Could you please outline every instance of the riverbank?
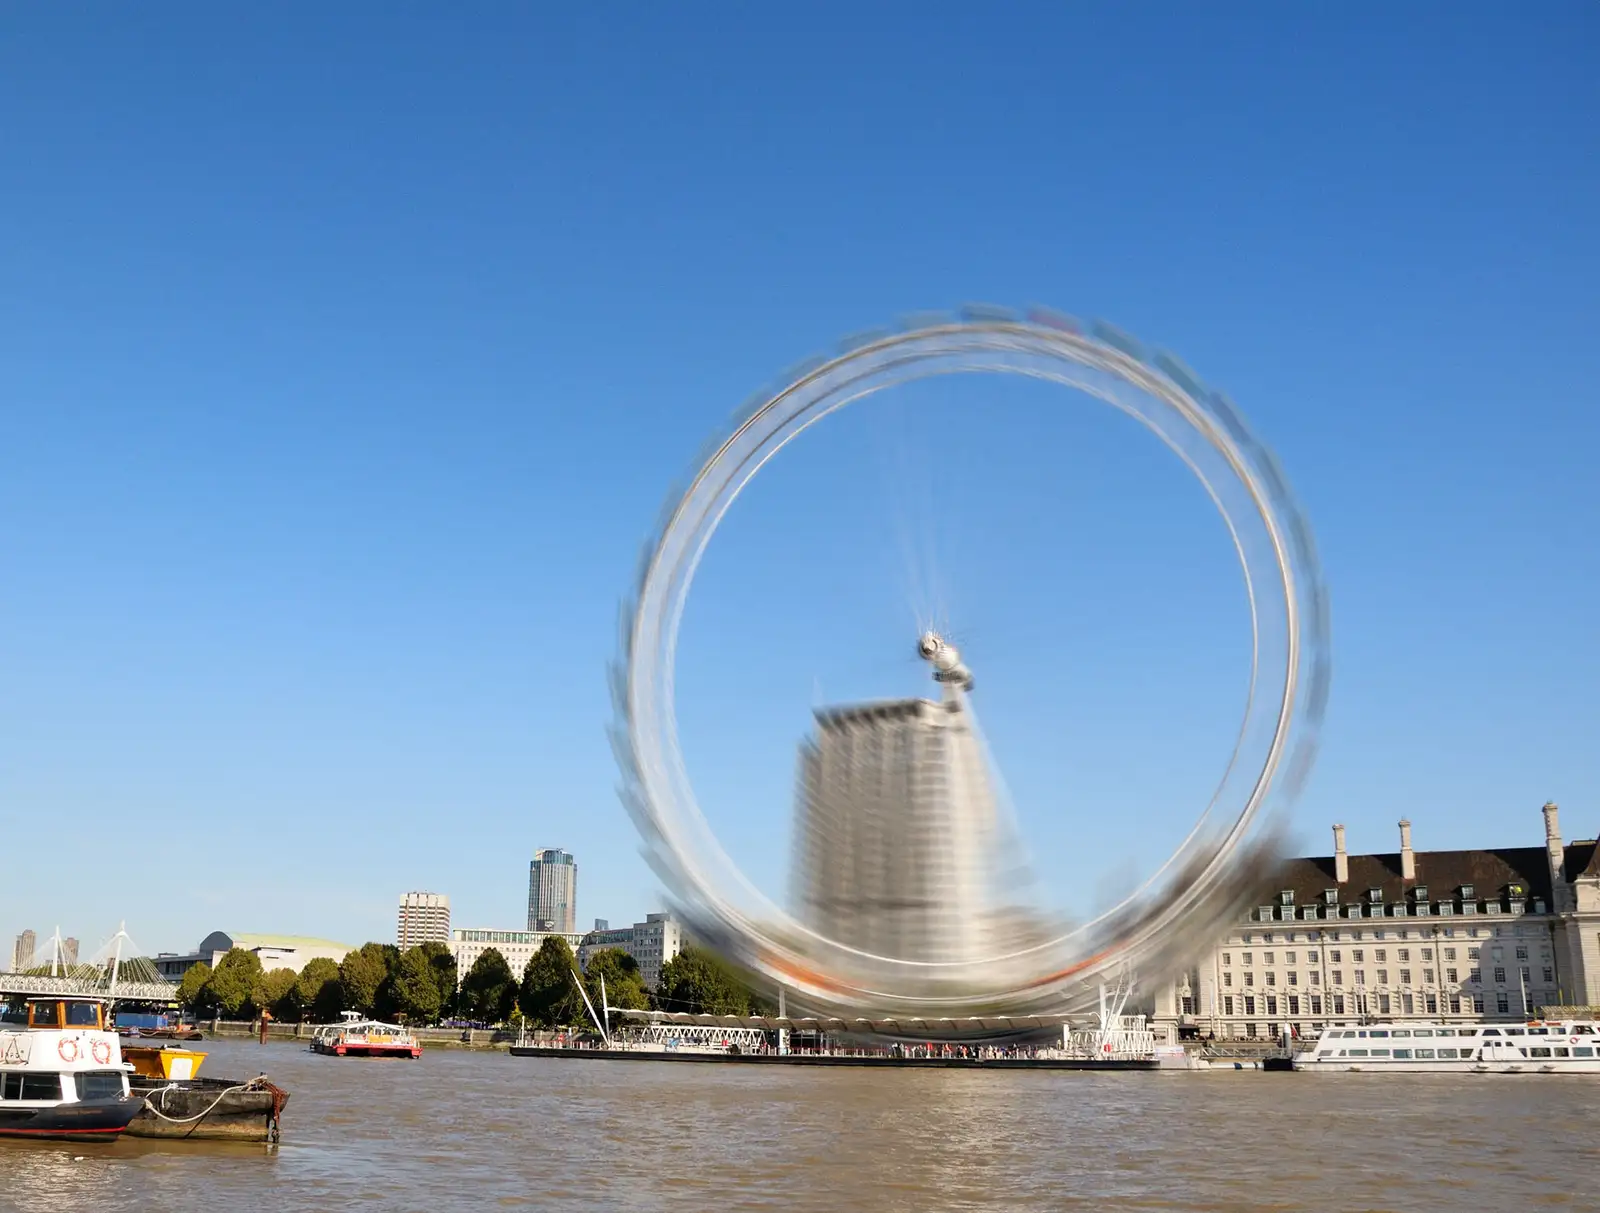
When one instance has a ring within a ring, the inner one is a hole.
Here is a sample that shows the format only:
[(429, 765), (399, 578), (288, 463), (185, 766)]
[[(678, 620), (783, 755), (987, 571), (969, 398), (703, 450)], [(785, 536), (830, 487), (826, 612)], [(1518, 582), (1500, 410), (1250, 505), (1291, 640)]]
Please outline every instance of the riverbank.
[[(517, 1033), (499, 1029), (408, 1028), (426, 1048), (448, 1048), (505, 1051), (518, 1040)], [(215, 1020), (198, 1024), (205, 1037), (220, 1039), (260, 1039), (259, 1022)], [(302, 1041), (308, 1044), (319, 1024), (288, 1024), (275, 1022), (268, 1025), (268, 1040), (272, 1043)]]

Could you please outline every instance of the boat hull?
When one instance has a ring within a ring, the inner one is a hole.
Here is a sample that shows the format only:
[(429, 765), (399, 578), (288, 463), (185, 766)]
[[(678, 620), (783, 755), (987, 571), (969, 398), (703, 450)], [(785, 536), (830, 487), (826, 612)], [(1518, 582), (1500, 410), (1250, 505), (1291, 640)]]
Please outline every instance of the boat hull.
[(1316, 1073), (1363, 1073), (1510, 1074), (1589, 1075), (1600, 1074), (1600, 1060), (1564, 1060), (1557, 1062), (1538, 1060), (1510, 1061), (1490, 1060), (1431, 1061), (1357, 1060), (1342, 1058), (1334, 1060), (1295, 1062), (1294, 1068), (1297, 1072)]
[(1130, 1071), (1159, 1069), (1159, 1061), (1152, 1059), (1043, 1058), (897, 1057), (883, 1055), (732, 1053), (703, 1050), (673, 1049), (656, 1050), (567, 1048), (556, 1046), (512, 1046), (508, 1052), (517, 1057), (546, 1057), (626, 1061), (844, 1067), (973, 1069)]
[(415, 1060), (420, 1058), (421, 1052), (420, 1046), (385, 1045), (381, 1044), (341, 1043), (326, 1045), (315, 1041), (312, 1046), (313, 1051), (327, 1055), (342, 1057), (379, 1057), (398, 1058)]
[(219, 1079), (197, 1079), (173, 1082), (140, 1079), (136, 1076), (131, 1080), (135, 1094), (143, 1096), (147, 1105), (128, 1123), (127, 1134), (133, 1137), (194, 1140), (269, 1141), (278, 1140), (280, 1117), (290, 1095), (269, 1085), (243, 1090), (241, 1084)]
[(65, 1103), (44, 1107), (0, 1107), (0, 1137), (79, 1141), (98, 1141), (113, 1140), (124, 1132), (133, 1119), (145, 1108), (144, 1099), (133, 1097)]

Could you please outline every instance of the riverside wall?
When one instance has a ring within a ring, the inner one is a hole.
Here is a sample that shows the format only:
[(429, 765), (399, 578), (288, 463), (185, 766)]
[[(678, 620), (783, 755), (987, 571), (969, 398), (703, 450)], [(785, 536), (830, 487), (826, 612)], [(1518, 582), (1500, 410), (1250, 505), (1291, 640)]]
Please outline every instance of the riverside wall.
[[(409, 1028), (423, 1046), (484, 1049), (507, 1049), (518, 1040), (517, 1032), (499, 1029)], [(201, 1021), (201, 1029), (206, 1035), (221, 1038), (258, 1038), (260, 1033), (259, 1021), (219, 1020)], [(268, 1026), (268, 1039), (274, 1041), (308, 1040), (320, 1025), (271, 1022)], [(554, 1045), (559, 1041), (555, 1032), (529, 1033), (529, 1043)]]

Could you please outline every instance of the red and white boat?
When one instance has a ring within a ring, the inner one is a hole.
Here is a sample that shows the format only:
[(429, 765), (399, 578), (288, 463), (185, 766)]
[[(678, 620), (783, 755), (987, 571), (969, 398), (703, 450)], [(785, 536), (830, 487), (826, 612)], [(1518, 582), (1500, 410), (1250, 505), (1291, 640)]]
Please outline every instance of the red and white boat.
[(417, 1038), (401, 1026), (360, 1018), (359, 1013), (346, 1011), (342, 1023), (320, 1026), (311, 1038), (311, 1049), (316, 1052), (335, 1056), (390, 1057), (418, 1059), (422, 1049)]

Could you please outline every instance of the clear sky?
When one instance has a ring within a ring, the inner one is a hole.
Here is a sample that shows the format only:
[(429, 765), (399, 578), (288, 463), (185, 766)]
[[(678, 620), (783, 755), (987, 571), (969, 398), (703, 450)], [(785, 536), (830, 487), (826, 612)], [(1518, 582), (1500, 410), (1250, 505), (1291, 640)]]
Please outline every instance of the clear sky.
[[(1334, 600), (1335, 677), (1324, 751), (1298, 818), (1314, 852), (1341, 819), (1356, 850), (1392, 849), (1405, 814), (1421, 847), (1537, 844), (1542, 802), (1559, 800), (1569, 836), (1600, 831), (1596, 384), (1600, 372), (1600, 19), (1593, 5), (943, 5), (565, 6), (30, 6), (9, 12), (0, 52), (0, 815), (11, 843), (0, 893), (0, 933), (60, 927), (93, 947), (123, 920), (144, 949), (187, 949), (213, 928), (389, 939), (401, 891), (448, 892), (457, 925), (520, 926), (532, 850), (563, 845), (579, 857), (579, 917), (630, 921), (659, 902), (614, 789), (604, 671), (640, 542), (704, 438), (785, 366), (904, 313), (982, 300), (1099, 315), (1174, 351), (1232, 394), (1281, 457), (1315, 526)], [(976, 380), (922, 387), (842, 415), (784, 455), (728, 519), (686, 620), (681, 670), (685, 750), (711, 816), (756, 877), (780, 890), (795, 746), (814, 703), (924, 690), (911, 648), (908, 553), (931, 554), (944, 609), (980, 672), (983, 716), (1045, 874), (1074, 901), (1154, 857), (1215, 775), (1241, 696), (1242, 599), (1220, 527), (1169, 456), (1103, 407), (1021, 384)]]

